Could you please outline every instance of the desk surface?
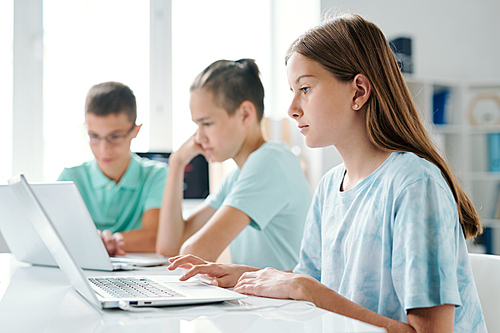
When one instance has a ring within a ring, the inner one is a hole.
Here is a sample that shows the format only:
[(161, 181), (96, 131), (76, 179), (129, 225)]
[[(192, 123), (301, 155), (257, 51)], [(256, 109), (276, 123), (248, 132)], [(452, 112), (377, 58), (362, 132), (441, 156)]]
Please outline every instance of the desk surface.
[[(81, 297), (71, 286), (58, 268), (38, 267), (20, 263), (10, 254), (0, 254), (0, 320), (2, 332), (165, 332), (284, 332), (288, 333), (299, 332), (385, 332), (385, 330), (311, 306), (303, 302), (255, 297), (250, 297), (243, 300), (206, 305), (152, 308), (145, 312), (130, 312), (119, 310), (98, 310)], [(164, 267), (146, 269), (148, 275), (169, 274)], [(144, 274), (144, 270), (138, 271), (117, 272), (108, 274), (119, 275)], [(103, 275), (100, 271), (85, 271), (86, 276)]]

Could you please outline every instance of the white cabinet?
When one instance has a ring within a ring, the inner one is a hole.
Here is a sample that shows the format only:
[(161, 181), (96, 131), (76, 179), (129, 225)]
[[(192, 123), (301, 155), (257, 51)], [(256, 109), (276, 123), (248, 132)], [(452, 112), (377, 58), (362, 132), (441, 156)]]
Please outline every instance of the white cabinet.
[[(481, 239), (477, 240), (483, 245), (477, 246), (469, 242), (470, 251), (490, 251), (496, 254), (500, 254), (500, 211), (498, 207), (500, 196), (500, 81), (473, 82), (446, 80), (422, 79), (409, 76), (404, 78), (425, 125), (434, 141), (448, 160), (467, 191), (487, 230)], [(444, 118), (442, 113), (444, 109)]]

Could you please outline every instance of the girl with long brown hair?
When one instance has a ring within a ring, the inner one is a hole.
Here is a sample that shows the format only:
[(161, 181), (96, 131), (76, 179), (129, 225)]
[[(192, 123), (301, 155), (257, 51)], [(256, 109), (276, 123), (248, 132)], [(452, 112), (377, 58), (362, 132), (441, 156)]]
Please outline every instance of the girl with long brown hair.
[(304, 34), (293, 43), (286, 56), (287, 71), (293, 98), (288, 114), (295, 119), (308, 147), (336, 146), (344, 162), (326, 174), (316, 190), (306, 222), (299, 263), (291, 273), (271, 269), (257, 270), (250, 267), (212, 264), (191, 256), (174, 258), (171, 268), (182, 267), (190, 269), (184, 279), (199, 273), (209, 274), (220, 287), (234, 286), (234, 290), (246, 294), (311, 301), (322, 308), (385, 328), (389, 332), (487, 332), (469, 261), (465, 238), (474, 237), (482, 230), (476, 211), (456, 180), (445, 160), (438, 154), (422, 124), (388, 43), (379, 28), (357, 15), (347, 14), (328, 21)]

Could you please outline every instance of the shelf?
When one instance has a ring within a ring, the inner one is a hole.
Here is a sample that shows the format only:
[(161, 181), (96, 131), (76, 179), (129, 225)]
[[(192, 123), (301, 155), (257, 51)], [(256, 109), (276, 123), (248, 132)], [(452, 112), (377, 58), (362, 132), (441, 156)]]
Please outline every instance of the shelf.
[[(458, 125), (446, 124), (433, 124), (435, 133), (442, 134), (458, 134), (462, 132), (463, 127)], [(500, 132), (500, 127), (499, 130)]]
[(497, 125), (478, 125), (472, 126), (474, 125), (469, 125), (466, 130), (471, 134), (481, 134), (496, 133), (500, 133), (500, 124), (495, 124)]
[[(500, 116), (494, 111), (495, 103), (484, 100), (493, 99), (500, 107), (500, 100), (495, 97), (500, 94), (500, 80), (468, 81), (410, 77), (405, 76), (405, 80), (418, 110), (433, 141), (449, 162), (451, 167), (463, 185), (465, 190), (486, 227), (496, 228), (492, 235), (493, 253), (500, 254), (500, 220), (491, 217), (500, 215), (499, 209), (500, 193), (500, 172), (486, 172), (500, 163), (500, 154), (493, 154), (500, 151), (500, 137), (491, 134), (500, 133)], [(477, 125), (471, 124), (471, 120), (479, 121)], [(485, 243), (473, 245), (486, 247)]]
[(464, 176), (470, 179), (472, 181), (500, 181), (500, 172), (471, 172), (468, 176)]
[(482, 219), (482, 221), (483, 227), (498, 228), (500, 228), (500, 220), (498, 219)]

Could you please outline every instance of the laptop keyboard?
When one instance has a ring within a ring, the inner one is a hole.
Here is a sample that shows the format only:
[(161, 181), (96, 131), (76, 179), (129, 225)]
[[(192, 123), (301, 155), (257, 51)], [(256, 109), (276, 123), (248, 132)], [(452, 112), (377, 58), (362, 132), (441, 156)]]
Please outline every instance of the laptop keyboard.
[(107, 278), (88, 278), (91, 283), (108, 294), (117, 298), (127, 298), (132, 297), (149, 298), (182, 297), (185, 296), (163, 285), (149, 279), (145, 278), (121, 277), (113, 278), (109, 277)]

